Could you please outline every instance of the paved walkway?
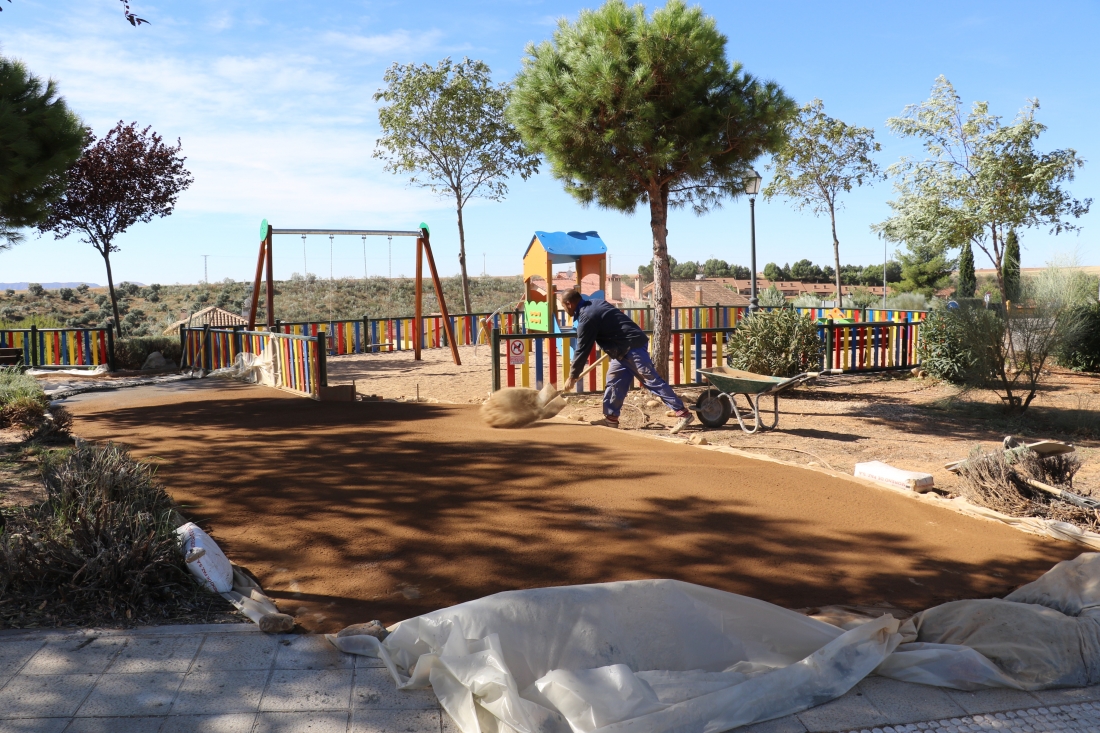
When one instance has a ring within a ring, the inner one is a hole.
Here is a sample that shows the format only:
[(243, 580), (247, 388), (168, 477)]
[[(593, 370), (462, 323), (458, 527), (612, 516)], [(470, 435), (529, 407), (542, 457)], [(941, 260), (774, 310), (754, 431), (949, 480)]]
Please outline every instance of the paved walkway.
[[(128, 631), (0, 631), (0, 733), (33, 731), (37, 733), (265, 733), (278, 731), (320, 733), (458, 733), (430, 690), (400, 692), (377, 660), (340, 654), (321, 635), (263, 635), (250, 624), (154, 627)], [(840, 699), (802, 713), (743, 729), (755, 733), (793, 733), (863, 730), (889, 733), (907, 731), (1100, 731), (1100, 687), (1030, 693), (1001, 690), (969, 693), (868, 678)]]

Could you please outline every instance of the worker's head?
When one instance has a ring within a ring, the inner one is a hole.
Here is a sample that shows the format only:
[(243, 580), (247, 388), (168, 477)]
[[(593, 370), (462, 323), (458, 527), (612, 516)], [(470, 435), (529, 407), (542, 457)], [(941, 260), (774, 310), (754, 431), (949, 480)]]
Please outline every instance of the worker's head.
[(581, 293), (576, 288), (565, 291), (561, 296), (562, 304), (564, 309), (569, 316), (573, 317), (582, 298)]

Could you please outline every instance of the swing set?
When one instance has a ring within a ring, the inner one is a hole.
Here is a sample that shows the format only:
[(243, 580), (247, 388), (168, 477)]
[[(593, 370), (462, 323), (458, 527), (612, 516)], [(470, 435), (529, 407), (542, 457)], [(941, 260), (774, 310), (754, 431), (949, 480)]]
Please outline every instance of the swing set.
[(421, 223), (418, 230), (290, 229), (274, 229), (265, 218), (260, 227), (261, 240), (248, 320), (248, 331), (255, 330), (261, 282), (266, 279), (266, 323), (268, 331), (273, 331), (275, 326), (272, 248), (274, 235), (300, 235), (304, 238), (309, 235), (330, 236), (330, 245), (334, 236), (358, 236), (364, 239), (368, 236), (386, 236), (392, 241), (392, 237), (412, 237), (416, 239), (415, 305), (414, 360), (420, 360), (423, 335), (423, 261), (426, 256), (436, 295), (441, 311), (443, 325), (455, 365), (461, 364), (454, 333), (430, 244), (430, 233), (427, 224)]

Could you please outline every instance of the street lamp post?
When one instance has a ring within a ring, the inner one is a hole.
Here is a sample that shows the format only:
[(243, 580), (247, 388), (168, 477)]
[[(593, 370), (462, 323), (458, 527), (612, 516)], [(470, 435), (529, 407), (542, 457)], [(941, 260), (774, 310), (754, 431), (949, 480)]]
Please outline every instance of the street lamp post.
[(750, 175), (745, 178), (745, 190), (749, 197), (750, 205), (751, 246), (750, 279), (750, 314), (758, 311), (757, 274), (755, 236), (755, 199), (759, 191), (762, 178), (758, 172), (751, 170)]

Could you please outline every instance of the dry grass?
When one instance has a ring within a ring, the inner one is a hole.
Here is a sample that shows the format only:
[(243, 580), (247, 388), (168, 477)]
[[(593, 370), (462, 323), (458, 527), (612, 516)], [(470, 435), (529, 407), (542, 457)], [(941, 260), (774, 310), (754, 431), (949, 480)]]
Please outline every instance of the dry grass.
[(0, 517), (0, 627), (149, 623), (164, 619), (206, 617), (226, 611), (226, 602), (202, 590), (185, 568), (174, 529), (179, 521), (170, 498), (155, 480), (152, 468), (133, 460), (126, 451), (114, 445), (96, 446), (84, 444), (70, 450), (43, 454), (40, 466), (47, 499), (39, 504), (5, 511)]
[(961, 494), (974, 503), (1014, 517), (1037, 517), (1067, 522), (1087, 530), (1100, 531), (1100, 512), (1079, 507), (1032, 488), (1025, 482), (1027, 478), (1069, 488), (1074, 474), (1080, 467), (1080, 461), (1073, 455), (1042, 458), (1030, 451), (1022, 452), (1017, 457), (999, 450), (986, 453), (977, 448), (959, 470)]

